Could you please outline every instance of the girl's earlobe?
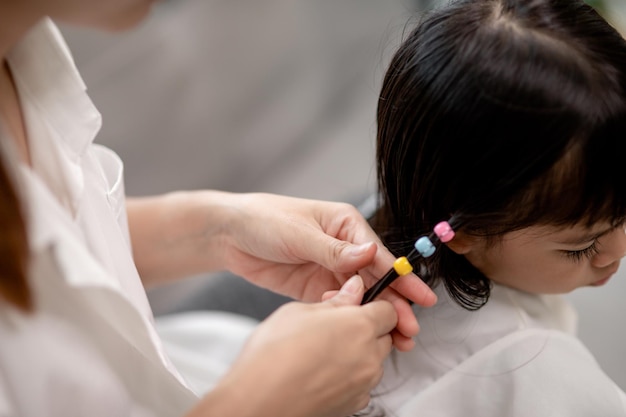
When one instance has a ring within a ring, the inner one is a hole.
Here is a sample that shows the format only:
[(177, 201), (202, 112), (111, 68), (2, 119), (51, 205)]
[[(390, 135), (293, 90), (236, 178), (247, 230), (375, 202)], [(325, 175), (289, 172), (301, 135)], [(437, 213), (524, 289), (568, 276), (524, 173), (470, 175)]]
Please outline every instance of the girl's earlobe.
[(460, 255), (464, 255), (470, 252), (474, 249), (478, 242), (476, 237), (470, 236), (462, 232), (456, 232), (454, 239), (453, 239), (445, 244), (455, 253)]

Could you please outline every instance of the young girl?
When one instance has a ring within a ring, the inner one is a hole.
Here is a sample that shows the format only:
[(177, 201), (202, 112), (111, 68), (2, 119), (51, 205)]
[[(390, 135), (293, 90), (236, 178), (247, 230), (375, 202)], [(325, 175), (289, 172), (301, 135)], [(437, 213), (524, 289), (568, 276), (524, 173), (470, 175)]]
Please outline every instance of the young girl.
[(371, 222), (396, 257), (408, 254), (419, 237), (430, 234), (437, 223), (448, 220), (457, 234), (448, 244), (436, 244), (436, 253), (412, 265), (439, 295), (439, 303), (432, 309), (415, 308), (421, 327), (415, 351), (399, 353), (389, 362), (371, 405), (360, 414), (403, 416), (494, 416), (626, 416), (626, 395), (609, 379), (575, 335), (576, 319), (574, 311), (559, 295), (584, 286), (603, 286), (615, 273), (626, 250), (626, 171), (626, 41), (607, 23), (581, 0), (459, 0), (429, 14), (403, 43), (389, 66), (379, 100), (377, 160), (381, 202)]

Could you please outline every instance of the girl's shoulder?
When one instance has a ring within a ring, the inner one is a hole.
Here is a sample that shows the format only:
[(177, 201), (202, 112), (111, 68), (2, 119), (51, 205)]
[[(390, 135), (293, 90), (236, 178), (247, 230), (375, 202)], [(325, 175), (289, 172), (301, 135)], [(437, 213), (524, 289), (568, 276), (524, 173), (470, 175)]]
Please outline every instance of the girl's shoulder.
[(626, 416), (626, 395), (603, 371), (585, 346), (576, 338), (561, 331), (532, 328), (514, 332), (489, 345), (446, 373), (393, 412), (394, 416), (424, 415), (453, 417), (458, 416), (508, 416), (545, 415), (574, 417), (603, 416)]
[(590, 352), (575, 335), (576, 314), (566, 301), (560, 297), (525, 294), (511, 289), (496, 286), (489, 302), (479, 311), (469, 312), (447, 302), (442, 293), (439, 306), (417, 312), (421, 328), (416, 347), (412, 352), (397, 353), (385, 368), (385, 375), (375, 394), (376, 402), (389, 411), (388, 415), (401, 417), (418, 415), (441, 416), (509, 416), (527, 415), (586, 416), (592, 415), (613, 416), (626, 416), (624, 394), (602, 370)]

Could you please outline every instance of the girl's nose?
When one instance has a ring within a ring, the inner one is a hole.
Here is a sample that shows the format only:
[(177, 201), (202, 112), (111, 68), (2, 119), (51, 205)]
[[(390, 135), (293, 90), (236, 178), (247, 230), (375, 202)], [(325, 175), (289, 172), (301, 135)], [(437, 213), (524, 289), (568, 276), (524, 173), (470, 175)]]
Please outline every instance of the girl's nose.
[(626, 231), (623, 225), (600, 238), (598, 242), (598, 254), (593, 257), (592, 261), (592, 265), (598, 268), (602, 268), (610, 265), (626, 255)]

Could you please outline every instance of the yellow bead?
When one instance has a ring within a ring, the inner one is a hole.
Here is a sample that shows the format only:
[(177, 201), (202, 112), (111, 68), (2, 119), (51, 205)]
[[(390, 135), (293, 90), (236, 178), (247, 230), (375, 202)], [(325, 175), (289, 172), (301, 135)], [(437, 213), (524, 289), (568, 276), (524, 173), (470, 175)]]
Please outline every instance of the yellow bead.
[(401, 257), (397, 259), (396, 259), (393, 266), (398, 275), (403, 276), (408, 274), (412, 272), (413, 268), (406, 257)]

